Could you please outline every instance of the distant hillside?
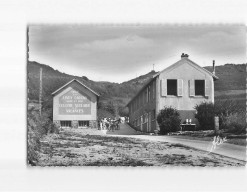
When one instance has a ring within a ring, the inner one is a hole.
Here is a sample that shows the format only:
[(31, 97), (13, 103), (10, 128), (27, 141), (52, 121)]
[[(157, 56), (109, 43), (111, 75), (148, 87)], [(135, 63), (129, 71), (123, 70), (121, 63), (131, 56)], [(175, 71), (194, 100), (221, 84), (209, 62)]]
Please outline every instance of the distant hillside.
[[(43, 95), (44, 107), (48, 108), (52, 108), (52, 98), (51, 93), (65, 84), (74, 78), (78, 79), (80, 81), (100, 94), (99, 110), (102, 110), (102, 113), (108, 112), (112, 114), (117, 113), (121, 114), (125, 114), (128, 112), (125, 107), (126, 104), (147, 81), (158, 72), (152, 71), (146, 74), (122, 83), (121, 84), (108, 82), (99, 82), (93, 81), (83, 75), (80, 77), (67, 74), (54, 69), (47, 65), (36, 63), (38, 62), (29, 62), (27, 66), (27, 71), (29, 80), (28, 85), (29, 92), (28, 95), (29, 100), (34, 102), (38, 100), (39, 88), (39, 71), (41, 66), (43, 70)], [(216, 74), (219, 78), (219, 80), (215, 82), (215, 95), (219, 97), (224, 96), (232, 97), (233, 96), (238, 96), (242, 99), (245, 98), (246, 76), (246, 64), (234, 65), (236, 64), (228, 64), (221, 66), (216, 66)], [(212, 71), (212, 67), (205, 67), (207, 70)]]
[[(220, 79), (215, 82), (215, 91), (219, 91), (238, 90), (245, 90), (246, 88), (246, 64), (226, 64), (224, 65), (215, 67), (216, 76), (220, 77), (218, 78)], [(210, 67), (203, 67), (211, 72), (212, 72), (213, 69), (211, 65)]]
[(29, 91), (28, 96), (29, 100), (34, 101), (38, 101), (39, 89), (39, 73), (41, 66), (43, 73), (43, 96), (44, 106), (50, 108), (52, 107), (52, 98), (51, 93), (65, 84), (71, 80), (75, 78), (94, 90), (100, 94), (99, 107), (108, 110), (109, 112), (113, 112), (117, 110), (121, 112), (124, 108), (126, 104), (135, 94), (156, 72), (154, 71), (131, 80), (120, 84), (116, 83), (106, 82), (105, 81), (101, 82), (96, 82), (91, 80), (84, 76), (79, 77), (67, 74), (54, 69), (47, 65), (36, 63), (38, 62), (28, 62), (27, 69), (28, 79), (29, 77), (28, 87)]

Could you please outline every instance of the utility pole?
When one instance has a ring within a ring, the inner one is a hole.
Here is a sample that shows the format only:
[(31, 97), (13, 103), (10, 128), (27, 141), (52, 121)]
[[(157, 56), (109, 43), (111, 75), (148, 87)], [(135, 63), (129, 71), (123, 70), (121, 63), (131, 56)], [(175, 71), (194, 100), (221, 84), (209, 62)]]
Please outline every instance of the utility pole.
[(27, 38), (26, 36), (27, 40), (27, 61), (29, 61), (29, 27), (27, 27)]
[[(29, 60), (29, 27), (27, 27), (27, 32), (26, 37), (27, 35), (26, 39), (27, 37), (27, 62), (26, 66), (28, 66)], [(27, 107), (28, 109), (29, 99), (29, 73), (27, 68)]]
[(42, 68), (40, 68), (40, 84), (39, 97), (39, 109), (40, 115), (41, 117), (42, 103)]

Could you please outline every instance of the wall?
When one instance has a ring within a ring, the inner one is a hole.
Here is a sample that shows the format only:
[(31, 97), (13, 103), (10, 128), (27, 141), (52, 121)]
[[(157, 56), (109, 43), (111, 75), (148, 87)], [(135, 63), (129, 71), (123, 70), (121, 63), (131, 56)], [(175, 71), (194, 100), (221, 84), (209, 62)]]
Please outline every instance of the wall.
[[(214, 102), (214, 82), (212, 76), (199, 68), (193, 66), (189, 61), (185, 60), (181, 60), (178, 64), (178, 65), (171, 69), (167, 71), (161, 72), (158, 79), (157, 89), (157, 107), (160, 111), (164, 106), (171, 106), (181, 111), (183, 120), (187, 118), (185, 113), (188, 113), (188, 111), (195, 112), (195, 108), (194, 110), (195, 105), (199, 104), (204, 101), (209, 102)], [(162, 89), (161, 81), (163, 79), (182, 79), (183, 81), (182, 86), (182, 95), (181, 97), (175, 96), (168, 96), (170, 95), (163, 96), (161, 87)], [(209, 88), (208, 91), (208, 96), (193, 96), (195, 97), (190, 96), (190, 91), (189, 82), (191, 79), (206, 80)], [(187, 117), (195, 116), (190, 114), (186, 114), (189, 116)]]
[[(153, 110), (157, 111), (156, 110), (156, 80), (152, 80), (145, 88), (143, 88), (139, 93), (132, 101), (129, 105), (130, 114), (129, 115), (131, 126), (138, 130), (140, 130), (144, 132), (153, 132), (153, 130), (157, 128), (156, 125), (156, 118), (154, 118), (153, 114)], [(137, 127), (134, 126), (134, 121), (142, 116), (147, 113), (149, 114), (145, 117), (148, 117), (147, 122), (141, 121)], [(147, 92), (148, 86), (150, 89), (150, 99), (148, 103), (147, 101)], [(151, 128), (149, 131), (148, 128), (148, 127), (150, 119), (151, 117), (151, 122), (150, 126)], [(155, 116), (157, 116), (156, 113)]]
[[(62, 89), (59, 93), (54, 96), (53, 101), (53, 119), (54, 121), (61, 120), (69, 120), (73, 121), (82, 120), (96, 120), (97, 116), (97, 96), (89, 90), (75, 81), (68, 86), (64, 89)], [(71, 92), (73, 89), (79, 92), (82, 96), (86, 97), (86, 99), (84, 100), (86, 103), (90, 103), (90, 110), (88, 107), (84, 108), (81, 108), (85, 111), (84, 113), (80, 113), (74, 114), (72, 113), (64, 114), (64, 110), (60, 107), (59, 109), (59, 104), (63, 103), (61, 98), (65, 96), (66, 94)]]

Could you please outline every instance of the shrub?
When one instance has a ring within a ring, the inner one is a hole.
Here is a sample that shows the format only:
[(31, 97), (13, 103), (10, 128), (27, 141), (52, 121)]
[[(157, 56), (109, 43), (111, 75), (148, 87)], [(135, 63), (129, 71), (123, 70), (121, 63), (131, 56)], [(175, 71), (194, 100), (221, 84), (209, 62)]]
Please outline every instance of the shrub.
[(195, 106), (196, 111), (195, 118), (198, 120), (200, 127), (201, 130), (210, 130), (214, 129), (214, 115), (215, 117), (214, 110), (214, 105), (215, 104), (211, 103), (204, 102), (200, 104)]
[(214, 105), (214, 112), (216, 116), (219, 116), (219, 121), (220, 129), (225, 129), (229, 128), (230, 121), (239, 121), (237, 122), (243, 124), (244, 121), (245, 123), (245, 110), (239, 101), (227, 99), (225, 100), (217, 100)]
[(245, 119), (245, 113), (241, 112), (243, 113), (233, 113), (225, 117), (226, 124), (225, 126), (227, 130), (226, 132), (235, 134), (239, 134), (246, 133), (246, 127), (247, 127)]
[(27, 158), (28, 164), (33, 165), (33, 166), (37, 164), (39, 158), (40, 144), (40, 139), (45, 135), (48, 133), (59, 133), (59, 132), (58, 128), (54, 125), (49, 117), (49, 113), (48, 113), (44, 111), (41, 117), (38, 112), (32, 109), (27, 111)]
[(166, 134), (170, 132), (180, 131), (180, 125), (181, 121), (179, 113), (175, 108), (169, 107), (164, 107), (159, 113), (157, 116), (157, 121), (159, 125), (160, 129), (160, 133), (162, 134)]
[(225, 129), (228, 131), (226, 132), (237, 134), (244, 133), (246, 128), (246, 117), (245, 110), (240, 106), (238, 102), (230, 100), (223, 100), (219, 101), (216, 101), (216, 104), (204, 102), (196, 106), (195, 108), (197, 112), (194, 117), (197, 118), (199, 123), (199, 129), (201, 130), (205, 130), (214, 129), (214, 116), (218, 116), (219, 118), (219, 125), (220, 129)]
[(35, 111), (30, 110), (27, 114), (27, 158), (28, 164), (32, 165), (36, 165), (39, 157), (39, 153), (38, 152), (40, 149), (40, 139), (42, 136), (43, 131), (40, 131), (40, 125), (38, 124), (37, 123), (35, 115)]

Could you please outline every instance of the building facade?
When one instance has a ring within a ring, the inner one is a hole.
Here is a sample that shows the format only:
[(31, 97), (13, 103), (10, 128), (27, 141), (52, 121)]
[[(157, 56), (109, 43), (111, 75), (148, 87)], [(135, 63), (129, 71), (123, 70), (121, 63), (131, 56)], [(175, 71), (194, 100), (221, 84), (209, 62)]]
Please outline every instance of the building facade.
[(97, 105), (99, 94), (94, 91), (79, 81), (74, 79), (69, 82), (54, 92), (52, 93), (53, 97), (53, 121), (56, 126), (60, 128), (96, 128), (97, 124)]
[(127, 105), (129, 109), (129, 119), (130, 125), (139, 130), (145, 132), (152, 132), (156, 129), (159, 129), (158, 125), (156, 121), (156, 117), (160, 110), (166, 106), (170, 106), (177, 109), (183, 122), (187, 119), (192, 119), (192, 122), (195, 122), (195, 106), (203, 102), (214, 102), (214, 81), (218, 79), (218, 77), (195, 63), (189, 59), (187, 54), (182, 54), (181, 60), (172, 65), (153, 76), (150, 80), (131, 100)]

